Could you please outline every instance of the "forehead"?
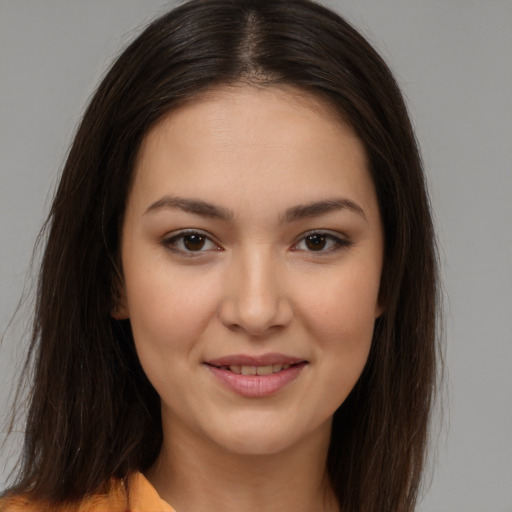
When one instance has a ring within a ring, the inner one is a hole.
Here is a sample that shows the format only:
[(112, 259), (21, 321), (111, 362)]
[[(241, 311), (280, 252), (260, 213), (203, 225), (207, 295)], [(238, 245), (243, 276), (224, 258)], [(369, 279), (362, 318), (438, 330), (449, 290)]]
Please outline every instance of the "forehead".
[(366, 153), (360, 140), (334, 109), (321, 99), (292, 87), (267, 88), (239, 85), (214, 89), (195, 98), (171, 112), (149, 131), (143, 142), (137, 160), (132, 191), (147, 201), (154, 200), (157, 193), (181, 194), (187, 196), (201, 195), (208, 200), (223, 198), (232, 206), (235, 201), (252, 201), (260, 193), (280, 203), (301, 202), (323, 198), (335, 189), (337, 193), (348, 193), (363, 197), (373, 193), (373, 186), (367, 168)]
[[(254, 149), (259, 147), (284, 145), (287, 141), (292, 143), (301, 136), (318, 144), (322, 138), (320, 132), (327, 130), (342, 131), (345, 138), (357, 139), (355, 134), (336, 109), (324, 99), (293, 86), (275, 86), (271, 87), (245, 84), (235, 84), (213, 87), (188, 99), (175, 108), (149, 130), (144, 139), (139, 152), (137, 166), (147, 157), (147, 148), (151, 145), (151, 154), (161, 144), (168, 144), (171, 131), (175, 141), (191, 146), (195, 144), (201, 148), (208, 142), (236, 146), (243, 142), (243, 148), (249, 148), (252, 141)], [(312, 131), (318, 131), (319, 137), (312, 138)], [(279, 138), (274, 137), (279, 131)]]

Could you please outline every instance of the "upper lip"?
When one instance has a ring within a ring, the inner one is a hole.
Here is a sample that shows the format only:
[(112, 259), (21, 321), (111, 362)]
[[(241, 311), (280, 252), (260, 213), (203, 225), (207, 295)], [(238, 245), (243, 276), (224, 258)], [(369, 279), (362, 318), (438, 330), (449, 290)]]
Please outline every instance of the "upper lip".
[(241, 354), (235, 354), (208, 360), (204, 363), (214, 366), (267, 366), (275, 364), (295, 364), (307, 361), (301, 358), (278, 353), (268, 353), (256, 356)]

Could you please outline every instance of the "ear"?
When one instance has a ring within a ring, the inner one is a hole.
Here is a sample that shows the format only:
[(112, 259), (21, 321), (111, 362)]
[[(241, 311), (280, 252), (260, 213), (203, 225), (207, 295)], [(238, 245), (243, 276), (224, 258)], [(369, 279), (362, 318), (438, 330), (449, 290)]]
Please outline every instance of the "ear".
[(120, 276), (118, 276), (113, 284), (112, 289), (112, 298), (113, 304), (110, 313), (111, 317), (117, 320), (123, 320), (129, 318), (129, 311), (127, 301), (126, 292), (126, 288), (124, 282)]
[(375, 311), (374, 315), (375, 319), (377, 319), (381, 317), (385, 311), (386, 309), (386, 302), (387, 298), (384, 297), (383, 287), (382, 282), (382, 278), (381, 281), (377, 298), (375, 306)]
[(110, 312), (111, 317), (117, 320), (122, 320), (127, 319), (129, 318), (129, 314), (127, 306), (124, 304), (120, 305), (116, 304), (112, 309), (111, 314)]
[(381, 317), (385, 310), (384, 306), (380, 302), (377, 302), (375, 309), (375, 315), (374, 313), (375, 320), (376, 320)]

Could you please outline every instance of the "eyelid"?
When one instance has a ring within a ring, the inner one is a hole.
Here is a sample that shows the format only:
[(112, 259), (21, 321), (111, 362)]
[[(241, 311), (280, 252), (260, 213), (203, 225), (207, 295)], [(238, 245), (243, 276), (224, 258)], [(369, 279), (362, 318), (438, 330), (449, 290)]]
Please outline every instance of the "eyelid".
[(315, 255), (325, 255), (350, 246), (354, 243), (349, 240), (347, 236), (339, 232), (323, 229), (314, 229), (300, 234), (292, 246), (292, 251), (300, 251), (303, 249), (296, 249), (296, 246), (303, 241), (309, 236), (321, 235), (335, 242), (335, 246), (329, 249), (314, 251), (315, 250), (303, 251)]
[(183, 250), (178, 248), (173, 245), (173, 242), (188, 235), (200, 235), (216, 246), (217, 251), (224, 250), (211, 234), (201, 229), (186, 228), (180, 230), (174, 231), (165, 235), (160, 242), (166, 249), (174, 253), (189, 257), (196, 257), (212, 251), (212, 249), (193, 251)]
[[(351, 246), (353, 243), (343, 234), (339, 232), (323, 229), (315, 229), (301, 233), (296, 239), (291, 248), (293, 252), (298, 251), (302, 251), (319, 256), (335, 252), (338, 250)], [(164, 236), (160, 243), (168, 250), (174, 253), (189, 257), (196, 257), (212, 252), (212, 249), (194, 251), (177, 248), (174, 244), (175, 241), (188, 235), (198, 235), (202, 236), (212, 244), (216, 246), (216, 251), (220, 251), (224, 250), (219, 242), (209, 233), (201, 229), (186, 228), (180, 230), (174, 231)], [(334, 247), (323, 249), (317, 251), (302, 249), (297, 249), (297, 245), (305, 240), (309, 236), (315, 235), (324, 236), (328, 239), (334, 242)]]

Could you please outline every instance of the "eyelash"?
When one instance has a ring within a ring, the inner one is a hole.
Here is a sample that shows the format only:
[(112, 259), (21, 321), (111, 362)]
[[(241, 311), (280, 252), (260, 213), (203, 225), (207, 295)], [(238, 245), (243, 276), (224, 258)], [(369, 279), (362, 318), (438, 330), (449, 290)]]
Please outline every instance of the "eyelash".
[[(352, 242), (325, 231), (312, 231), (301, 234), (296, 243), (292, 247), (292, 251), (304, 251), (313, 254), (323, 255), (335, 252), (338, 250), (351, 246)], [(197, 257), (202, 253), (211, 251), (212, 249), (203, 250), (202, 247), (196, 251), (185, 248), (178, 248), (177, 246), (180, 240), (183, 244), (186, 236), (197, 236), (202, 238), (206, 244), (210, 243), (214, 246), (216, 251), (222, 251), (221, 247), (213, 241), (207, 233), (197, 230), (185, 230), (171, 236), (162, 240), (162, 245), (171, 252), (190, 257)], [(333, 245), (327, 249), (321, 249), (317, 251), (304, 249), (297, 249), (297, 246), (302, 243), (307, 243), (306, 240), (315, 236), (322, 237), (328, 242), (331, 242)]]
[(315, 236), (323, 237), (328, 241), (333, 243), (332, 247), (326, 249), (322, 249), (317, 251), (313, 250), (305, 250), (306, 252), (314, 254), (316, 253), (321, 254), (327, 254), (335, 252), (341, 249), (349, 247), (352, 243), (348, 240), (335, 235), (326, 231), (316, 230), (318, 231), (312, 231), (301, 234), (298, 242), (294, 244), (294, 251), (301, 250), (295, 248), (301, 243), (307, 243), (306, 240)]
[(187, 257), (195, 257), (206, 251), (204, 250), (193, 251), (185, 248), (177, 248), (178, 240), (184, 242), (184, 239), (188, 236), (196, 236), (200, 237), (206, 241), (205, 243), (209, 243), (215, 246), (217, 251), (223, 250), (213, 241), (212, 242), (211, 236), (204, 232), (197, 230), (185, 230), (171, 236), (162, 240), (162, 245), (171, 252), (186, 256)]

